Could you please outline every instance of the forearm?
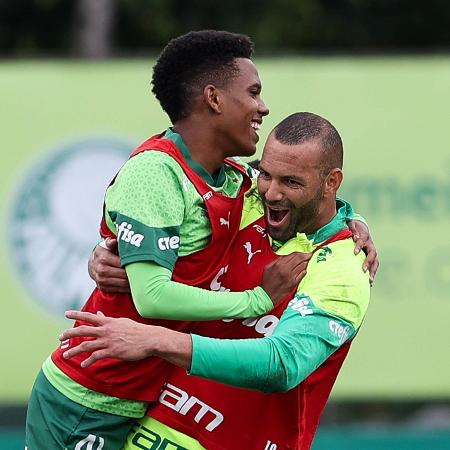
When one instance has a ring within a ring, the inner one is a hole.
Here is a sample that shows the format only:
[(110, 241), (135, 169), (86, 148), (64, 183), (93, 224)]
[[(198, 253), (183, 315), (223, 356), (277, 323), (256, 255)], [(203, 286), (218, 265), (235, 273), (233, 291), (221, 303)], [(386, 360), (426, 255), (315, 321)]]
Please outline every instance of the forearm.
[(258, 390), (264, 392), (282, 392), (289, 389), (289, 374), (283, 362), (283, 358), (273, 340), (268, 338), (258, 339), (227, 340), (208, 338), (192, 334), (192, 358), (190, 374), (210, 379), (238, 387)]
[(348, 323), (318, 311), (310, 321), (315, 321), (310, 325), (306, 323), (299, 313), (287, 311), (278, 325), (273, 335), (262, 339), (220, 340), (192, 335), (192, 353), (191, 374), (239, 387), (253, 389), (265, 392), (284, 392), (291, 389), (299, 384), (344, 343), (334, 332), (330, 332), (330, 319), (347, 330), (347, 339), (353, 335), (354, 331)]
[[(251, 339), (231, 340), (207, 338), (201, 336), (182, 333), (160, 327), (152, 327), (148, 334), (148, 338), (142, 341), (147, 356), (158, 356), (177, 366), (191, 371), (191, 375), (195, 375), (222, 382), (226, 384), (268, 392), (273, 391), (277, 392), (289, 390), (300, 382), (299, 377), (305, 378), (306, 374), (299, 374), (292, 376), (292, 371), (284, 367), (278, 345), (272, 339)], [(195, 357), (193, 358), (194, 350), (195, 346)], [(286, 357), (292, 358), (292, 354)]]
[(148, 262), (131, 264), (125, 267), (130, 283), (134, 303), (140, 315), (144, 317), (159, 318), (178, 320), (213, 320), (244, 317), (253, 317), (261, 315), (273, 308), (273, 303), (265, 291), (260, 287), (242, 292), (217, 292), (185, 285), (171, 280), (171, 272), (155, 263)]
[[(154, 329), (148, 342), (148, 349), (149, 355), (162, 357), (162, 358), (175, 365), (189, 370), (191, 366), (192, 356), (192, 340), (191, 335), (160, 327), (153, 327)], [(155, 334), (155, 328), (159, 328)]]

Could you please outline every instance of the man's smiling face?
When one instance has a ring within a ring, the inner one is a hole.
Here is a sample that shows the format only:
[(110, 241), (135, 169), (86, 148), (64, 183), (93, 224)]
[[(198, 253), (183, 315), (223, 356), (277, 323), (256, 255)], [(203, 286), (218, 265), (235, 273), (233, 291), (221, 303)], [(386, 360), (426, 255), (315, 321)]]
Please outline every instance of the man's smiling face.
[(320, 140), (314, 139), (295, 145), (282, 144), (275, 137), (272, 132), (265, 146), (262, 158), (259, 165), (258, 189), (263, 202), (268, 233), (276, 240), (285, 241), (293, 237), (298, 232), (310, 233), (316, 231), (316, 226), (320, 221), (323, 198), (323, 192), (324, 180), (321, 174), (320, 165), (321, 157)]
[(250, 59), (242, 58), (236, 58), (235, 63), (239, 73), (229, 82), (225, 88), (221, 89), (223, 95), (222, 116), (223, 123), (222, 124), (221, 134), (225, 135), (230, 149), (239, 149), (239, 151), (234, 150), (232, 154), (244, 156), (250, 156), (254, 154), (256, 150), (256, 145), (259, 139), (258, 132), (264, 117), (270, 112), (261, 97), (261, 91), (262, 87), (257, 70), (254, 64)]

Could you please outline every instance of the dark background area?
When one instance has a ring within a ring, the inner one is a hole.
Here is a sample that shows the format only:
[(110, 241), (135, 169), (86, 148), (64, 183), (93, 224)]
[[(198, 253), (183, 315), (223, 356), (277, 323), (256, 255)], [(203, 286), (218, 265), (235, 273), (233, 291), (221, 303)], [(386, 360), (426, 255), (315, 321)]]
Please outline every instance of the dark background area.
[(191, 30), (207, 28), (223, 29), (249, 34), (257, 44), (258, 54), (301, 52), (427, 52), (432, 51), (447, 52), (450, 48), (450, 2), (443, 0), (418, 1), (398, 0), (276, 0), (233, 0), (221, 1), (199, 0), (50, 0), (0, 0), (0, 52), (1, 56), (31, 57), (41, 55), (67, 57), (99, 57), (140, 55), (149, 51), (158, 51), (171, 38)]

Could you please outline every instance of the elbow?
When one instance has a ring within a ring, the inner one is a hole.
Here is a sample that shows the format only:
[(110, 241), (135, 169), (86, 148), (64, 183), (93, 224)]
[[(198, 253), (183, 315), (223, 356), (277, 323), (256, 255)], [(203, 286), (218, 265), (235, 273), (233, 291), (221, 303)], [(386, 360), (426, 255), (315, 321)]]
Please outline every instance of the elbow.
[(268, 375), (264, 387), (263, 392), (268, 393), (285, 393), (296, 387), (306, 379), (310, 373), (304, 368), (296, 366), (288, 366), (282, 363), (279, 363), (277, 368)]
[(133, 302), (137, 312), (141, 317), (146, 318), (153, 318), (157, 319), (161, 318), (161, 312), (156, 301), (155, 301), (143, 292), (132, 291)]
[(134, 301), (135, 308), (140, 316), (147, 319), (167, 319), (168, 315), (167, 310), (162, 309), (157, 306), (159, 305), (151, 304), (145, 304), (145, 307), (141, 302)]
[(265, 393), (283, 393), (287, 392), (293, 388), (295, 386), (291, 386), (287, 383), (281, 382), (270, 382), (266, 384), (266, 385), (261, 391)]
[(262, 392), (267, 393), (284, 393), (292, 389), (296, 385), (291, 382), (288, 373), (281, 366), (276, 372), (267, 377), (266, 381), (263, 387)]
[(144, 318), (155, 318), (154, 313), (151, 308), (148, 307), (148, 305), (144, 308), (142, 304), (134, 299), (134, 305), (139, 315), (140, 316)]

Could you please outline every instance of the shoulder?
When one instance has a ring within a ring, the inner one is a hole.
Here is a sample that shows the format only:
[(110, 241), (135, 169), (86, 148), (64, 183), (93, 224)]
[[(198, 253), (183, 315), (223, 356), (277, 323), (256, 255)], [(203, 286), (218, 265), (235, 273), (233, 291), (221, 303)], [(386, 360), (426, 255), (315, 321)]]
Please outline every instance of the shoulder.
[(152, 227), (179, 225), (182, 221), (186, 202), (183, 185), (184, 173), (176, 161), (165, 153), (157, 151), (147, 151), (130, 158), (120, 170), (114, 182), (107, 190), (105, 197), (106, 211), (120, 213)]
[(334, 242), (322, 248), (314, 253), (308, 265), (307, 274), (299, 286), (299, 292), (306, 292), (313, 300), (315, 305), (350, 322), (357, 328), (361, 323), (368, 306), (370, 295), (369, 275), (362, 270), (364, 254), (354, 255), (354, 241), (350, 238), (345, 240)]
[(122, 178), (139, 178), (145, 175), (152, 175), (152, 177), (167, 177), (168, 173), (172, 173), (180, 177), (183, 175), (183, 170), (176, 160), (166, 153), (159, 151), (145, 151), (127, 160), (120, 170), (117, 179)]
[(319, 249), (314, 253), (310, 262), (309, 268), (319, 273), (324, 272), (335, 272), (340, 275), (343, 279), (349, 279), (353, 277), (359, 278), (363, 277), (362, 264), (364, 260), (364, 254), (360, 252), (360, 254), (356, 255), (354, 253), (355, 244), (352, 238), (348, 238), (340, 241), (333, 242)]

